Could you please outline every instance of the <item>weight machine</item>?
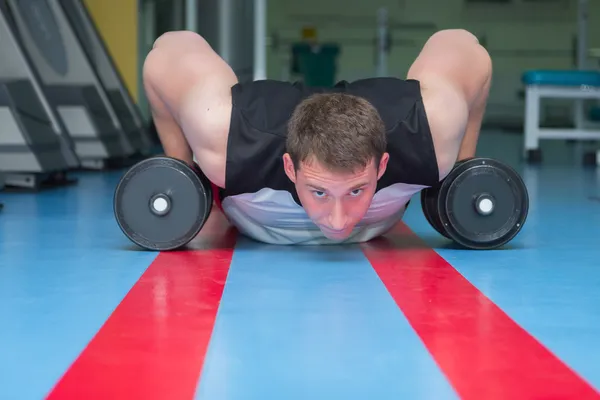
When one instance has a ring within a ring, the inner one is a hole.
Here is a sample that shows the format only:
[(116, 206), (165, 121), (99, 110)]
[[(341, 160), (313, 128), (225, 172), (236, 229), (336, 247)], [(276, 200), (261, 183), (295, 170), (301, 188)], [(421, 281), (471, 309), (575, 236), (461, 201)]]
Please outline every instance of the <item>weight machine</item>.
[[(525, 120), (524, 151), (526, 159), (531, 162), (540, 162), (542, 157), (538, 142), (542, 139), (600, 140), (600, 129), (598, 124), (586, 118), (584, 106), (585, 100), (600, 100), (600, 71), (590, 69), (588, 62), (588, 12), (589, 0), (579, 0), (577, 15), (578, 36), (577, 45), (577, 69), (572, 71), (544, 70), (538, 70), (526, 71), (523, 75), (522, 80), (525, 85)], [(540, 128), (540, 106), (542, 98), (567, 98), (575, 100), (574, 117), (574, 128)], [(584, 164), (596, 164), (600, 158), (600, 151), (592, 154), (585, 154), (584, 159)]]

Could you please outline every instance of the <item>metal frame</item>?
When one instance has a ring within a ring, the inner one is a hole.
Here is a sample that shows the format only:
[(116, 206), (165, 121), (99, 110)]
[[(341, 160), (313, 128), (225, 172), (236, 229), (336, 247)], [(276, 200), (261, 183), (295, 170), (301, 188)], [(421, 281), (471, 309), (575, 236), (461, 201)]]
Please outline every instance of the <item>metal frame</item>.
[[(579, 87), (534, 84), (525, 86), (525, 119), (524, 152), (526, 156), (529, 150), (538, 150), (540, 139), (565, 139), (588, 140), (600, 140), (600, 124), (588, 120), (585, 115), (584, 108), (584, 101), (590, 99), (600, 101), (600, 87), (590, 87), (583, 85)], [(569, 98), (575, 100), (574, 115), (575, 128), (571, 129), (561, 128), (540, 128), (540, 104), (542, 98)], [(589, 0), (578, 0), (577, 25), (578, 36), (577, 45), (577, 70), (586, 70), (588, 66), (588, 10)]]
[(197, 21), (198, 7), (197, 0), (185, 0), (185, 30), (196, 32), (198, 31)]
[(263, 80), (267, 78), (266, 52), (267, 46), (267, 0), (254, 0), (254, 63), (253, 68), (254, 80)]

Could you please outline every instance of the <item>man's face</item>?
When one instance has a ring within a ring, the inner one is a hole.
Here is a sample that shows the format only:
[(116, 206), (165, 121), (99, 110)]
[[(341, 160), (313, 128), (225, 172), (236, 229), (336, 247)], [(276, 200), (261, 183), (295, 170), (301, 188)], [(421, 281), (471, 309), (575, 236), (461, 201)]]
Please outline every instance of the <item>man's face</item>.
[(377, 182), (385, 172), (389, 156), (386, 152), (382, 158), (378, 169), (373, 160), (363, 170), (348, 174), (335, 173), (327, 170), (316, 162), (305, 163), (296, 171), (292, 161), (288, 154), (284, 155), (284, 167), (287, 175), (294, 184), (303, 207), (312, 221), (318, 226), (326, 237), (333, 240), (342, 240), (348, 237), (357, 223), (364, 217), (370, 205), (377, 186)]

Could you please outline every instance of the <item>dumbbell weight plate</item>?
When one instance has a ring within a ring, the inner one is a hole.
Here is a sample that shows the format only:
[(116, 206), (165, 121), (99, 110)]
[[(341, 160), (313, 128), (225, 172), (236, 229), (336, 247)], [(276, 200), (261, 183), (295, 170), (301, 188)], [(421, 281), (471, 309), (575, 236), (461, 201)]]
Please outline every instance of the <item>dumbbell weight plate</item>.
[(510, 167), (496, 160), (487, 158), (475, 158), (462, 163), (454, 169), (441, 185), (439, 196), (438, 213), (445, 230), (452, 240), (465, 247), (473, 249), (491, 249), (499, 247), (513, 239), (523, 227), (527, 217), (529, 205), (529, 200), (526, 186), (517, 172)]
[(431, 226), (439, 233), (449, 239), (451, 239), (445, 231), (439, 216), (438, 211), (438, 201), (439, 187), (430, 187), (421, 191), (421, 204), (423, 213), (426, 219)]
[(161, 156), (147, 159), (138, 163), (128, 170), (120, 181), (116, 189), (114, 199), (114, 211), (117, 222), (124, 234), (133, 242), (146, 249), (164, 251), (177, 249), (188, 243), (199, 233), (209, 216), (212, 205), (212, 194), (210, 186), (207, 181), (197, 174), (185, 163), (175, 159)]
[[(441, 221), (438, 213), (439, 195), (440, 186), (435, 186), (433, 187), (429, 187), (421, 191), (421, 204), (424, 215), (429, 224), (439, 233), (450, 240), (452, 238), (447, 234)], [(468, 158), (463, 160), (458, 161), (453, 168), (457, 167), (461, 164), (473, 158)]]

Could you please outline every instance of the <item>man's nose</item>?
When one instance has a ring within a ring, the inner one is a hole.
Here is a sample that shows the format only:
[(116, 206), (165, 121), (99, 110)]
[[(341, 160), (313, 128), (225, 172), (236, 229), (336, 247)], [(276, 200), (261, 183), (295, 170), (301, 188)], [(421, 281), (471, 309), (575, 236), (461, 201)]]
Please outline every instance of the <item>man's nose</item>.
[(347, 218), (346, 214), (345, 209), (342, 203), (338, 201), (334, 205), (331, 211), (330, 215), (329, 222), (331, 229), (337, 230), (341, 230), (345, 228), (347, 223)]

